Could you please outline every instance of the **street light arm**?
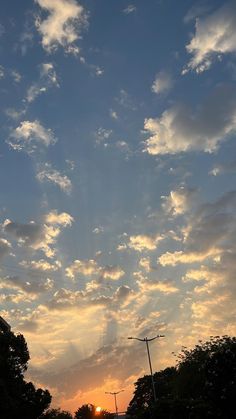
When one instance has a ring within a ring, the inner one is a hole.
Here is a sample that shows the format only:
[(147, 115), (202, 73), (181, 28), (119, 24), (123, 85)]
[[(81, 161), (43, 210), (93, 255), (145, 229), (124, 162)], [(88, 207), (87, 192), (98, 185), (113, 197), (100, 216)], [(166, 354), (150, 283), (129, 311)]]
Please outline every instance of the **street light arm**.
[(152, 341), (158, 338), (165, 337), (164, 335), (158, 335), (154, 337), (149, 339), (146, 338), (145, 340), (150, 341)]
[(129, 340), (135, 340), (142, 341), (142, 342), (146, 340), (144, 339), (142, 339), (134, 337), (128, 337)]

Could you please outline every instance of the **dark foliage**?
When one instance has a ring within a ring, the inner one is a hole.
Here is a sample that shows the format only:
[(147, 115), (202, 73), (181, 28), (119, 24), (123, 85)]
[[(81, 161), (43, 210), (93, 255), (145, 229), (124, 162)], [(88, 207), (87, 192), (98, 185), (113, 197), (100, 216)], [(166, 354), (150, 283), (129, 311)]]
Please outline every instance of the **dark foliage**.
[(130, 403), (127, 412), (130, 418), (144, 419), (157, 416), (164, 419), (197, 419), (214, 418), (231, 419), (234, 415), (234, 399), (236, 392), (236, 338), (226, 336), (220, 337), (217, 336), (204, 343), (200, 342), (194, 349), (190, 350), (183, 348), (178, 358), (178, 365), (174, 368), (168, 368), (163, 371), (154, 374), (154, 378), (158, 400), (154, 405), (150, 376), (146, 376), (137, 380), (134, 396)]
[(51, 394), (46, 390), (36, 389), (32, 383), (24, 381), (24, 373), (27, 369), (27, 364), (29, 360), (29, 354), (26, 342), (23, 335), (15, 335), (10, 331), (5, 331), (1, 330), (0, 335), (0, 414), (3, 419), (17, 419), (21, 418), (28, 419), (37, 419), (40, 415), (49, 405), (51, 401)]
[(96, 409), (94, 405), (90, 404), (86, 404), (82, 406), (75, 412), (75, 419), (93, 419), (97, 418), (102, 419), (114, 419), (114, 415), (111, 413), (105, 410), (100, 411), (99, 416), (96, 412)]
[(45, 413), (41, 415), (39, 419), (73, 419), (72, 415), (68, 412), (67, 411), (63, 411), (60, 409), (50, 409), (45, 412)]

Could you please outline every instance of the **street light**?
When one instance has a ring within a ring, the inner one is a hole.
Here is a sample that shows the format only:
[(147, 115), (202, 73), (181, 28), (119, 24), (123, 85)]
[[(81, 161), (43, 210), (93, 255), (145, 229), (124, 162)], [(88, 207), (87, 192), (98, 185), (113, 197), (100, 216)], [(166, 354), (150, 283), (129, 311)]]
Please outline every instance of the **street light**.
[(115, 406), (116, 416), (118, 419), (118, 409), (117, 402), (117, 398), (116, 396), (120, 393), (124, 391), (125, 390), (121, 390), (117, 392), (105, 392), (105, 394), (109, 394), (114, 396)]
[(137, 340), (143, 342), (147, 343), (146, 344), (147, 351), (149, 364), (151, 376), (152, 383), (153, 393), (154, 402), (156, 402), (157, 398), (156, 397), (156, 392), (154, 383), (153, 372), (152, 367), (150, 354), (149, 347), (149, 342), (155, 340), (155, 339), (165, 337), (164, 335), (158, 335), (152, 338), (148, 338), (146, 337), (142, 339), (134, 337), (128, 337), (128, 339)]

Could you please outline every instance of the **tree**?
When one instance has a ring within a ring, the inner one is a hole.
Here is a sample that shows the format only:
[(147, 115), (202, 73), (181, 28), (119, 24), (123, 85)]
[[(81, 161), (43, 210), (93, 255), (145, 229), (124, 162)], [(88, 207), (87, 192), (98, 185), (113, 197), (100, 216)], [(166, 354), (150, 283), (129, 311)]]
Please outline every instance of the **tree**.
[(194, 348), (189, 350), (184, 346), (178, 358), (178, 362), (176, 368), (168, 368), (163, 371), (154, 374), (154, 379), (156, 388), (157, 402), (153, 405), (153, 400), (151, 382), (151, 377), (147, 376), (140, 378), (135, 384), (135, 389), (134, 396), (129, 405), (127, 412), (129, 418), (144, 419), (152, 417), (156, 417), (166, 419), (199, 419), (214, 418), (231, 419), (235, 414), (234, 401), (236, 390), (236, 338), (227, 336), (221, 337), (217, 336), (204, 343), (200, 342)]
[(103, 419), (114, 419), (114, 415), (111, 413), (105, 410), (101, 410), (98, 415), (98, 413), (96, 413), (96, 409), (94, 405), (92, 404), (84, 404), (86, 405), (82, 405), (75, 413), (75, 419), (92, 419), (96, 418)]
[(21, 418), (28, 419), (37, 419), (40, 415), (49, 405), (51, 401), (51, 396), (48, 390), (36, 389), (32, 383), (24, 381), (24, 374), (27, 369), (28, 362), (30, 358), (26, 342), (23, 335), (16, 335), (9, 330), (1, 328), (0, 331), (0, 410), (0, 416), (6, 419), (17, 419)]
[(41, 415), (39, 419), (73, 419), (72, 415), (69, 412), (65, 411), (62, 410), (58, 408), (59, 409), (51, 409), (47, 410), (44, 414)]

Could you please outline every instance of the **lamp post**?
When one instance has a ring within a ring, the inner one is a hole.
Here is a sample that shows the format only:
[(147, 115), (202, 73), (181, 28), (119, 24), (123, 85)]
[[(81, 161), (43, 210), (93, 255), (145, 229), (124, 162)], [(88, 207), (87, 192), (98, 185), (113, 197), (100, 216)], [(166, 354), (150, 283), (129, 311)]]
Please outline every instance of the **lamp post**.
[(109, 394), (114, 396), (115, 406), (116, 415), (117, 419), (118, 419), (118, 409), (117, 402), (117, 398), (116, 396), (120, 393), (124, 391), (125, 390), (121, 390), (117, 392), (105, 392), (105, 394)]
[(142, 339), (134, 337), (128, 337), (128, 339), (139, 340), (137, 341), (145, 342), (146, 344), (147, 351), (149, 364), (151, 376), (153, 392), (154, 403), (157, 400), (155, 386), (154, 382), (153, 373), (152, 367), (150, 354), (149, 347), (149, 342), (154, 340), (158, 338), (165, 337), (164, 335), (158, 335), (152, 338), (148, 338), (146, 337)]

